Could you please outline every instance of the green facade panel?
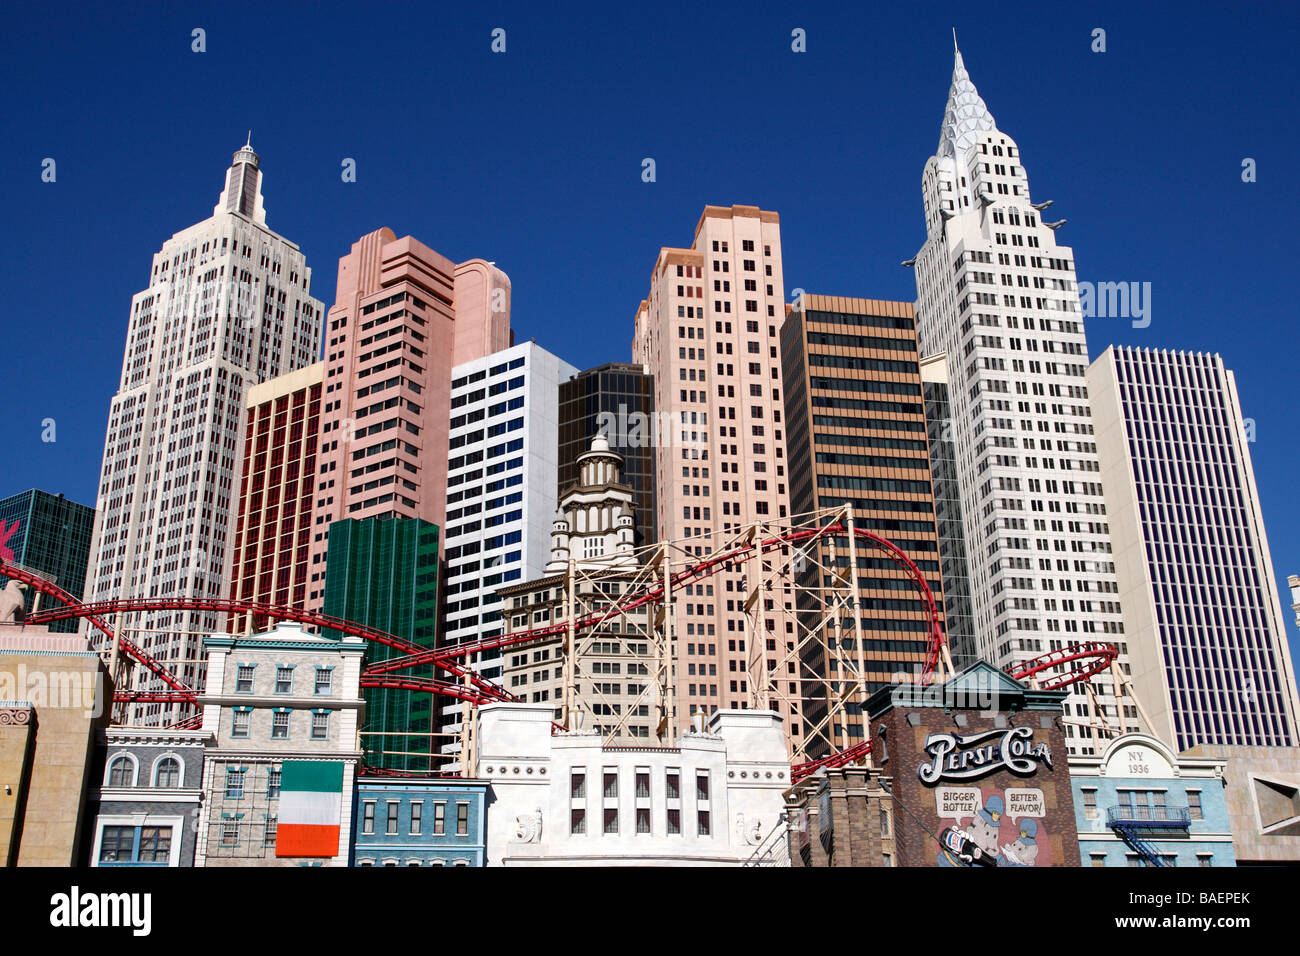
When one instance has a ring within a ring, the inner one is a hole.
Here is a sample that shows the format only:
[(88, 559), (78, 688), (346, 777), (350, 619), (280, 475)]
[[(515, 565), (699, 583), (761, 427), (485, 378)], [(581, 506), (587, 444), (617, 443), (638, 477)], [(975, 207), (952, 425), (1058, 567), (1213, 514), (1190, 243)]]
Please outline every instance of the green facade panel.
[[(397, 518), (344, 519), (330, 524), (323, 613), (389, 632), (424, 648), (435, 646), (438, 594), (439, 527), (420, 519)], [(391, 770), (428, 771), (437, 769), (433, 695), (407, 690), (382, 688), (362, 690), (367, 705), (360, 738), (368, 766)], [(371, 641), (364, 660), (367, 666), (401, 656), (401, 651)], [(404, 670), (404, 676), (433, 677), (432, 667)], [(339, 638), (338, 632), (324, 631), (327, 636)]]

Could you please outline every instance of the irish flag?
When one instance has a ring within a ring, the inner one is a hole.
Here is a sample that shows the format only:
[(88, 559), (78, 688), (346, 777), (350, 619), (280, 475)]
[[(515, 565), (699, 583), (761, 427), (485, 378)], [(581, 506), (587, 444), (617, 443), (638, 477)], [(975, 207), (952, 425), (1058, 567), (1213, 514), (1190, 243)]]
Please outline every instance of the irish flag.
[(276, 857), (333, 857), (339, 853), (344, 764), (339, 761), (286, 761), (282, 763), (281, 789), (276, 834)]

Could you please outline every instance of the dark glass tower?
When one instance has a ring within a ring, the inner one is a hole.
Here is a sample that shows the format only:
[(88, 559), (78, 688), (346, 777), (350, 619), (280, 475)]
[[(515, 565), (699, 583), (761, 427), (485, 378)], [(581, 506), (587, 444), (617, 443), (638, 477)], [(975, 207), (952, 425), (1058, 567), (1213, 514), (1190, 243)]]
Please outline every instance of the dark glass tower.
[[(435, 642), (438, 587), (439, 527), (416, 518), (343, 519), (330, 525), (323, 613), (386, 631), (431, 649)], [(384, 688), (362, 690), (366, 705), (360, 740), (368, 766), (392, 770), (426, 771), (437, 770), (437, 745), (433, 736), (433, 701), (431, 695), (414, 691)], [(400, 651), (371, 642), (365, 657), (366, 666), (400, 656)], [(405, 677), (433, 677), (432, 668), (416, 668), (402, 672)]]
[[(45, 576), (76, 598), (82, 599), (94, 520), (94, 509), (69, 500), (64, 497), (33, 489), (0, 500), (0, 560), (21, 565)], [(51, 623), (50, 631), (70, 633), (77, 632), (80, 621), (72, 619)], [(25, 610), (31, 612), (37, 592), (29, 588), (25, 592)], [(45, 597), (43, 606), (49, 606), (54, 600)]]
[[(942, 615), (944, 600), (923, 393), (913, 313), (911, 303), (804, 294), (783, 323), (782, 345), (791, 512), (796, 516), (851, 505), (857, 527), (884, 537), (905, 553), (923, 574)], [(867, 694), (894, 682), (918, 680), (929, 648), (929, 619), (910, 576), (885, 552), (861, 546), (857, 551), (857, 585), (861, 594), (860, 623), (863, 636), (861, 681)], [(805, 720), (812, 727), (828, 722), (819, 739), (807, 738), (810, 754), (861, 744), (867, 729), (860, 701), (851, 698), (837, 711), (841, 696), (859, 694), (856, 675), (837, 664), (840, 658), (855, 666), (858, 649), (851, 631), (837, 639), (832, 631), (821, 630), (821, 640), (808, 640), (801, 649)], [(825, 611), (823, 597), (848, 579), (848, 538), (827, 538), (821, 544), (819, 556), (801, 571), (797, 611), (810, 629)]]
[(654, 398), (653, 377), (639, 364), (609, 363), (577, 374), (559, 386), (559, 435), (558, 494), (562, 496), (565, 488), (579, 479), (578, 459), (590, 449), (592, 439), (603, 432), (612, 449), (624, 457), (623, 481), (635, 490), (635, 542), (638, 546), (655, 542), (657, 538), (652, 436), (659, 433), (654, 426)]

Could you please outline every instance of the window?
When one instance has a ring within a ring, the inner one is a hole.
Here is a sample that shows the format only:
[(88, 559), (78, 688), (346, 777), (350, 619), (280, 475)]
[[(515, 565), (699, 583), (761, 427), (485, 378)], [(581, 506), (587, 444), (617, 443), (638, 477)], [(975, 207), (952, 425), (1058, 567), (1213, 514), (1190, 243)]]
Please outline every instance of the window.
[(1191, 820), (1203, 820), (1203, 811), (1201, 799), (1201, 791), (1197, 790), (1189, 790), (1188, 795), (1189, 811)]
[(314, 693), (318, 696), (328, 696), (332, 695), (332, 668), (327, 668), (317, 667), (315, 675)]
[(280, 797), (281, 781), (281, 769), (271, 769), (268, 774), (268, 782), (267, 795), (268, 799), (274, 799)]
[(434, 829), (433, 831), (435, 835), (441, 835), (445, 833), (445, 816), (446, 804), (443, 802), (435, 802), (434, 807)]
[(411, 803), (410, 834), (417, 835), (421, 834), (423, 802), (418, 800)]
[(457, 804), (457, 827), (456, 831), (457, 835), (468, 835), (468, 826), (469, 804), (461, 802)]
[(264, 826), (263, 843), (264, 846), (274, 846), (276, 842), (277, 822), (277, 818), (272, 816), (267, 818)]
[(639, 798), (648, 798), (650, 795), (650, 773), (648, 768), (638, 768), (635, 776), (636, 796)]
[(236, 846), (238, 843), (238, 823), (233, 821), (227, 821), (222, 824), (221, 844), (224, 846)]
[(276, 673), (275, 694), (289, 694), (292, 690), (293, 668), (289, 666), (277, 666)]
[(648, 834), (651, 832), (650, 819), (650, 809), (647, 807), (638, 807), (636, 810), (636, 832), (639, 834)]
[(1098, 815), (1096, 800), (1098, 791), (1094, 788), (1082, 788), (1082, 792), (1084, 811), (1086, 819), (1096, 819)]
[(1208, 868), (1213, 866), (1213, 855), (1206, 853), (1197, 853), (1197, 862), (1198, 866)]
[(288, 739), (289, 733), (289, 726), (290, 712), (286, 709), (277, 709), (272, 716), (272, 730), (271, 735), (272, 739)]
[(707, 802), (709, 799), (709, 776), (708, 772), (698, 772), (697, 777), (696, 800), (702, 802)]
[(128, 863), (134, 861), (135, 834), (135, 828), (127, 826), (105, 826), (102, 831), (99, 860), (100, 863)]
[(701, 836), (710, 836), (710, 816), (709, 811), (705, 810), (698, 811), (698, 834)]
[(177, 759), (168, 757), (160, 760), (155, 769), (155, 775), (154, 786), (161, 788), (175, 788), (180, 786), (181, 778), (181, 768), (180, 763)]
[(571, 834), (586, 834), (585, 808), (571, 808), (570, 825), (570, 830)]
[(238, 738), (247, 738), (249, 735), (249, 731), (251, 716), (251, 708), (235, 708), (232, 713), (232, 723), (231, 736)]
[(669, 770), (666, 775), (666, 794), (668, 800), (680, 799), (680, 776), (678, 771), (674, 770)]
[(170, 860), (172, 832), (172, 827), (140, 827), (139, 832), (139, 852), (136, 861), (143, 864), (167, 864)]
[(390, 800), (386, 802), (386, 834), (391, 835), (396, 835), (398, 831), (399, 801)]
[(585, 772), (577, 771), (573, 771), (571, 777), (571, 798), (576, 799), (585, 798)]
[(608, 807), (604, 809), (603, 833), (608, 834), (618, 834), (618, 811), (616, 807)]
[(603, 794), (606, 799), (618, 799), (618, 778), (617, 771), (609, 768), (606, 768), (603, 774)]
[(1090, 865), (1093, 867), (1104, 867), (1106, 855), (1100, 852), (1094, 852), (1090, 854)]
[(251, 693), (253, 689), (253, 685), (254, 665), (249, 665), (241, 664), (237, 668), (236, 692), (241, 693)]
[(368, 800), (363, 802), (363, 821), (362, 830), (363, 834), (374, 834), (375, 812), (375, 801)]
[(671, 808), (667, 810), (667, 832), (671, 835), (681, 833), (680, 822), (680, 809), (676, 808)]
[(329, 724), (330, 713), (327, 711), (316, 711), (312, 713), (311, 735), (311, 739), (316, 740), (324, 740), (328, 739)]
[(112, 761), (109, 776), (109, 787), (128, 787), (133, 785), (134, 779), (134, 763), (130, 757), (124, 756), (119, 756)]
[(226, 777), (225, 797), (233, 799), (243, 799), (244, 791), (246, 772), (246, 768), (227, 768)]

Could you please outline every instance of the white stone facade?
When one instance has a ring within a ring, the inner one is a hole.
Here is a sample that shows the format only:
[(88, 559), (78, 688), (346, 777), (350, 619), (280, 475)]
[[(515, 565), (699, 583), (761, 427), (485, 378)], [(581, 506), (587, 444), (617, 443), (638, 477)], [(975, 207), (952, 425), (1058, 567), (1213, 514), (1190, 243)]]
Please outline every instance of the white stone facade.
[[(260, 159), (248, 146), (236, 152), (213, 216), (170, 237), (154, 257), (148, 288), (133, 296), (120, 383), (110, 407), (84, 598), (88, 602), (147, 597), (226, 597), (231, 556), (227, 541), (241, 465), (245, 395), (247, 387), (315, 362), (319, 356), (323, 305), (309, 294), (311, 273), (299, 248), (267, 227), (261, 191)], [(182, 680), (195, 689), (203, 686), (202, 635), (222, 627), (221, 615), (194, 611), (168, 612), (126, 618), (122, 632), (154, 657), (171, 663)], [(132, 724), (168, 724), (180, 704), (134, 704)], [(132, 688), (167, 689), (146, 671), (137, 667)]]
[(684, 734), (677, 747), (603, 746), (598, 735), (586, 732), (552, 732), (550, 706), (501, 702), (479, 709), (479, 777), (492, 781), (487, 840), (488, 865), (623, 866), (740, 865), (749, 860), (779, 824), (791, 772), (780, 715), (772, 711), (724, 710), (715, 713), (704, 730)]
[[(578, 619), (647, 584), (647, 579), (635, 573), (640, 563), (633, 547), (635, 504), (632, 488), (622, 482), (623, 455), (611, 451), (605, 437), (597, 436), (580, 459), (579, 480), (564, 488), (553, 524), (551, 558), (546, 567), (547, 577), (503, 588), (500, 594), (508, 634), (567, 619), (567, 577), (572, 559), (574, 614)], [(575, 633), (574, 690), (573, 708), (587, 717), (587, 726), (610, 742), (628, 743), (647, 742), (659, 727), (661, 715), (652, 682), (656, 673), (651, 604)], [(564, 640), (556, 636), (514, 646), (504, 651), (502, 685), (526, 703), (552, 702), (556, 720), (564, 722), (565, 673)]]

